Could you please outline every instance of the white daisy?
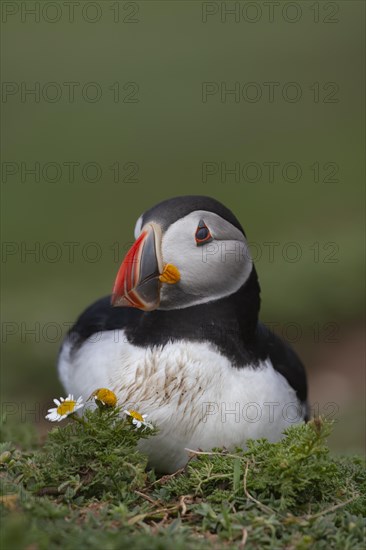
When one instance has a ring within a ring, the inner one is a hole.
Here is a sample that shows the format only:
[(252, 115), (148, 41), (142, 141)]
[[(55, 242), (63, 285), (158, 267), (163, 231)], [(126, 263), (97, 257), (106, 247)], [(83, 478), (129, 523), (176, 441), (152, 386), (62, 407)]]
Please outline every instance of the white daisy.
[(50, 421), (54, 422), (56, 421), (60, 421), (64, 419), (71, 414), (75, 413), (79, 409), (83, 407), (82, 399), (81, 395), (76, 401), (71, 393), (67, 398), (60, 397), (60, 400), (56, 399), (53, 400), (57, 407), (49, 409), (47, 414), (45, 418)]
[(124, 410), (123, 412), (129, 417), (130, 417), (132, 424), (136, 426), (136, 429), (140, 429), (143, 425), (143, 429), (144, 429), (148, 428), (153, 429), (153, 425), (145, 421), (148, 415), (142, 415), (138, 412), (134, 410)]

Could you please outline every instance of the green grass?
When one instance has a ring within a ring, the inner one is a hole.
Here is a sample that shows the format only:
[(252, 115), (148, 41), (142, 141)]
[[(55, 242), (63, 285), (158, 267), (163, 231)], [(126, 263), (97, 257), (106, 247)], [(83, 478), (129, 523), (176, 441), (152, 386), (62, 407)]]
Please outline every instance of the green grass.
[[(11, 550), (31, 548), (37, 550), (60, 548), (101, 549), (110, 550), (126, 547), (135, 549), (232, 548), (258, 549), (262, 548), (325, 549), (331, 548), (356, 550), (363, 548), (366, 508), (366, 471), (361, 457), (332, 457), (325, 442), (331, 431), (331, 424), (318, 419), (303, 425), (289, 428), (281, 442), (271, 443), (265, 440), (250, 441), (246, 450), (237, 449), (233, 452), (217, 449), (210, 452), (193, 452), (186, 468), (172, 475), (157, 478), (154, 472), (146, 469), (147, 459), (135, 448), (140, 437), (153, 437), (154, 431), (136, 431), (128, 421), (119, 417), (119, 410), (86, 412), (81, 422), (69, 422), (52, 430), (43, 446), (26, 441), (26, 446), (7, 442), (2, 443), (0, 453), (2, 497), (2, 547)], [(3, 435), (9, 436), (9, 427), (5, 421)]]

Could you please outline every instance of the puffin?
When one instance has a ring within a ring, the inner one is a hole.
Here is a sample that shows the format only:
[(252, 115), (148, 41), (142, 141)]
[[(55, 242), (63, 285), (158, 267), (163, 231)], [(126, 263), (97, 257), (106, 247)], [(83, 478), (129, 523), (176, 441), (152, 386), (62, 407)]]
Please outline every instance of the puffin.
[(259, 321), (260, 287), (245, 233), (238, 219), (228, 208), (214, 198), (194, 195), (167, 199), (146, 211), (137, 220), (134, 233), (135, 241), (125, 256), (116, 276), (112, 294), (96, 301), (83, 312), (65, 337), (58, 356), (58, 373), (66, 392), (87, 398), (98, 388), (107, 388), (113, 391), (124, 409), (137, 411), (157, 428), (153, 436), (139, 440), (139, 449), (147, 455), (149, 465), (162, 474), (173, 473), (186, 465), (193, 450), (200, 450), (245, 448), (248, 439), (267, 438), (271, 443), (281, 440), (285, 428), (308, 420), (307, 381), (304, 366), (292, 348)]

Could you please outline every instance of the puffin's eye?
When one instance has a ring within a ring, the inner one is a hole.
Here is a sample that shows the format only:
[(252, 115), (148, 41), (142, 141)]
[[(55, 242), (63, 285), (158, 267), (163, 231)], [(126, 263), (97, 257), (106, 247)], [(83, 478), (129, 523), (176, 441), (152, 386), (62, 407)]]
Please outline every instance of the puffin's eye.
[(207, 243), (212, 241), (214, 239), (213, 238), (208, 228), (203, 220), (201, 219), (197, 227), (195, 235), (196, 244), (199, 246)]

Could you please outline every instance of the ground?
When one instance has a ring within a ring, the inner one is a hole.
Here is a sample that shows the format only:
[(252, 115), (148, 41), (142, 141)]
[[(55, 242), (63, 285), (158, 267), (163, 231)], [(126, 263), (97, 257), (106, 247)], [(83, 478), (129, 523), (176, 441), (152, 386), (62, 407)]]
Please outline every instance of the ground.
[[(85, 413), (80, 422), (71, 417), (50, 432), (45, 445), (25, 450), (19, 444), (3, 443), (0, 456), (1, 468), (3, 529), (1, 530), (3, 547), (10, 550), (89, 549), (118, 549), (125, 546), (138, 549), (222, 548), (271, 549), (363, 549), (366, 509), (366, 471), (361, 457), (333, 457), (326, 444), (333, 425), (318, 418), (305, 425), (290, 427), (281, 443), (269, 443), (265, 440), (252, 441), (245, 452), (239, 449), (231, 453), (224, 449), (192, 453), (187, 467), (171, 475), (159, 477), (146, 469), (146, 458), (137, 451), (136, 444), (140, 437), (150, 437), (154, 431), (137, 429), (128, 418), (120, 420), (118, 408)], [(6, 425), (3, 429), (3, 438), (10, 436)]]

